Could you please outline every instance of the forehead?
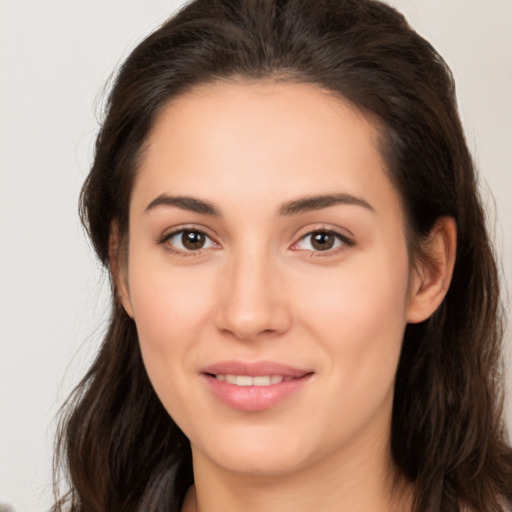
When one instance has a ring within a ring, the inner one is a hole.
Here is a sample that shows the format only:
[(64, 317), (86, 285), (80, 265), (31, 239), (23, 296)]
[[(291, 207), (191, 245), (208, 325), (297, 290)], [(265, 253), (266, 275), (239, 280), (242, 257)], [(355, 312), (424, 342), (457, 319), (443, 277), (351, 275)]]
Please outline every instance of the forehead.
[(220, 201), (239, 195), (256, 198), (259, 193), (268, 195), (268, 190), (273, 190), (275, 195), (287, 196), (339, 192), (361, 195), (362, 190), (370, 195), (382, 188), (392, 188), (387, 176), (385, 164), (379, 150), (379, 131), (375, 122), (341, 98), (314, 85), (266, 80), (258, 81), (219, 82), (199, 86), (169, 102), (160, 114), (148, 138), (135, 186), (137, 196), (143, 195), (146, 202), (163, 193), (198, 195)]
[(188, 136), (186, 128), (192, 128), (197, 142), (205, 142), (204, 135), (214, 143), (223, 135), (234, 141), (250, 143), (262, 142), (270, 150), (274, 141), (280, 147), (284, 141), (292, 142), (306, 138), (312, 141), (324, 139), (326, 145), (333, 142), (333, 149), (347, 140), (347, 128), (355, 135), (362, 135), (366, 142), (372, 142), (377, 146), (379, 138), (378, 123), (362, 112), (338, 94), (311, 84), (266, 80), (240, 80), (220, 81), (196, 86), (186, 93), (172, 99), (158, 116), (148, 140), (148, 146), (158, 146), (159, 135)]

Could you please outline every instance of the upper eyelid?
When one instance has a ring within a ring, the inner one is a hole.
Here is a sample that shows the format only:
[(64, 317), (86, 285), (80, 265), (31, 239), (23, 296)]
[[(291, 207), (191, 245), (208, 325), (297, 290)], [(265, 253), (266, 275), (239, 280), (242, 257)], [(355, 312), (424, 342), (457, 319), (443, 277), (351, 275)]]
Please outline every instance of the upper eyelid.
[[(339, 239), (343, 244), (351, 246), (356, 243), (350, 238), (336, 231), (331, 230), (327, 230), (317, 229), (319, 230), (314, 230), (306, 233), (298, 238), (294, 243), (293, 241), (292, 247), (296, 245), (300, 242), (313, 235), (316, 233), (326, 233), (334, 236), (339, 238)], [(329, 249), (324, 251), (327, 252), (334, 249)]]
[(160, 239), (167, 239), (181, 232), (186, 231), (195, 231), (200, 232), (218, 243), (216, 239), (216, 236), (211, 233), (211, 230), (204, 226), (199, 225), (195, 225), (189, 224), (191, 225), (181, 225), (175, 226), (171, 228), (166, 229), (161, 236)]
[(338, 236), (343, 239), (347, 239), (347, 240), (351, 239), (351, 237), (337, 230), (331, 229), (325, 229), (319, 228), (321, 229), (315, 229), (307, 232), (300, 236), (299, 239), (303, 239), (305, 237), (312, 235), (316, 233), (326, 233)]
[[(217, 249), (220, 245), (215, 238), (209, 235), (204, 229), (200, 229), (193, 227), (188, 227), (177, 227), (174, 229), (166, 231), (161, 237), (156, 240), (157, 245), (165, 247), (166, 250), (177, 255), (186, 256), (191, 257), (195, 255), (197, 256), (201, 254), (206, 250)], [(181, 233), (186, 232), (186, 231), (199, 232), (203, 234), (213, 243), (214, 247), (201, 247), (197, 249), (188, 249), (175, 246), (170, 240)]]
[[(293, 238), (293, 241), (290, 246), (293, 246), (306, 237), (319, 232), (324, 232), (332, 234), (338, 237), (347, 244), (352, 245), (356, 242), (355, 237), (351, 232), (346, 229), (339, 228), (324, 224), (320, 224), (315, 226), (310, 226), (304, 227), (297, 231)], [(219, 237), (211, 233), (211, 230), (205, 226), (194, 224), (186, 224), (172, 227), (164, 231), (164, 233), (157, 239), (161, 243), (167, 241), (172, 237), (184, 231), (197, 231), (202, 233), (209, 238), (215, 243), (222, 246), (218, 239)]]
[(297, 231), (294, 237), (296, 241), (292, 243), (296, 243), (298, 241), (311, 234), (319, 232), (325, 232), (334, 234), (345, 240), (349, 240), (353, 243), (355, 243), (356, 238), (354, 234), (347, 229), (326, 224), (319, 224), (313, 226), (309, 225)]
[[(164, 246), (168, 250), (177, 254), (190, 255), (195, 254), (199, 254), (203, 251), (222, 247), (215, 237), (209, 234), (206, 229), (200, 229), (196, 227), (188, 226), (177, 226), (166, 231), (155, 239), (155, 244), (159, 246)], [(204, 247), (193, 250), (188, 250), (182, 249), (169, 242), (175, 236), (185, 231), (193, 231), (200, 232), (206, 236), (216, 247)]]

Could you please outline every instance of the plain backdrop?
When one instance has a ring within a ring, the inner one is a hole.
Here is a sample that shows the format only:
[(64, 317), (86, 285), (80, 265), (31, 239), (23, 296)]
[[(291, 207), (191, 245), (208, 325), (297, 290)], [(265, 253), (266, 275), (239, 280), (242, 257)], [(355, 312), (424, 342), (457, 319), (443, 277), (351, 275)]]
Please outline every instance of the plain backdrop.
[[(98, 345), (108, 313), (107, 285), (80, 228), (77, 212), (78, 193), (91, 161), (92, 147), (101, 111), (103, 88), (113, 70), (141, 38), (167, 18), (183, 2), (158, 0), (0, 0), (0, 467), (0, 501), (12, 503), (17, 512), (47, 511), (51, 504), (51, 470), (55, 416), (60, 404), (86, 369)], [(483, 195), (489, 207), (489, 218), (508, 283), (512, 282), (512, 0), (388, 0), (405, 13), (412, 25), (438, 49), (452, 68), (457, 83), (460, 108), (469, 143), (481, 171)], [(510, 334), (507, 341), (510, 360)], [(510, 411), (511, 392), (507, 402)]]

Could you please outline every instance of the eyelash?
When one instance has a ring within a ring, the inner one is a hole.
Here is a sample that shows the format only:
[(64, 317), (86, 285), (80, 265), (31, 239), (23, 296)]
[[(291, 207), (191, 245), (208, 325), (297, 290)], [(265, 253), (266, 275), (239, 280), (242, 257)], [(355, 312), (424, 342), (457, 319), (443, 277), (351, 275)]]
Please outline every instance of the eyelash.
[[(331, 229), (318, 228), (307, 232), (298, 239), (290, 248), (298, 251), (311, 251), (311, 257), (327, 257), (336, 255), (347, 248), (355, 245), (354, 241), (345, 235)], [(213, 247), (202, 247), (196, 250), (189, 250), (185, 248), (180, 249), (168, 242), (173, 238), (188, 232), (198, 234), (204, 236), (214, 246), (221, 247), (218, 243), (213, 240), (204, 230), (192, 227), (183, 227), (179, 229), (166, 234), (158, 240), (158, 244), (165, 246), (166, 250), (176, 255), (183, 257), (192, 257), (201, 255), (203, 251)], [(332, 236), (337, 240), (333, 243), (339, 243), (335, 247), (324, 250), (304, 249), (297, 248), (296, 246), (308, 238), (318, 234)]]
[[(318, 228), (308, 232), (300, 237), (299, 240), (292, 245), (293, 248), (303, 241), (316, 235), (326, 235), (335, 237), (336, 241), (334, 242), (339, 244), (336, 246), (325, 250), (303, 249), (298, 248), (295, 250), (300, 250), (311, 251), (311, 257), (332, 257), (347, 249), (347, 247), (351, 247), (355, 245), (354, 241), (345, 235), (331, 229), (322, 228)], [(311, 240), (308, 244), (312, 245)]]
[(193, 227), (181, 227), (181, 228), (166, 234), (158, 241), (158, 244), (164, 245), (166, 249), (173, 254), (182, 257), (193, 257), (201, 255), (203, 250), (211, 248), (209, 247), (206, 248), (202, 247), (196, 250), (189, 250), (185, 248), (181, 249), (177, 248), (170, 243), (170, 240), (174, 237), (181, 235), (182, 238), (184, 233), (194, 233), (202, 235), (214, 245), (219, 246), (204, 230)]

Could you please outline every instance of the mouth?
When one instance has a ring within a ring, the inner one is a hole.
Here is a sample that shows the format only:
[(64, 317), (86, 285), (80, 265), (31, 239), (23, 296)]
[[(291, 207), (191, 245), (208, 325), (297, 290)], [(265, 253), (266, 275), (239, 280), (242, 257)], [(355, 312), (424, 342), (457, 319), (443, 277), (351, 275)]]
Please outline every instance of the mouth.
[(220, 374), (209, 374), (219, 381), (243, 387), (252, 386), (268, 386), (287, 381), (291, 381), (294, 377), (279, 375), (255, 376), (255, 377), (248, 375)]
[(235, 361), (230, 361), (212, 365), (204, 369), (201, 373), (214, 397), (232, 409), (249, 412), (264, 411), (290, 399), (300, 391), (310, 380), (314, 373), (312, 370), (307, 370), (267, 361), (252, 363), (246, 363)]

